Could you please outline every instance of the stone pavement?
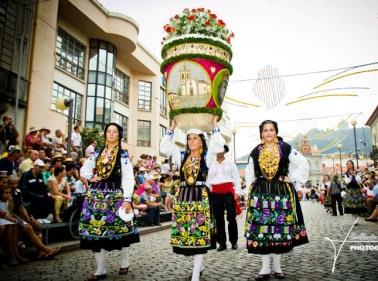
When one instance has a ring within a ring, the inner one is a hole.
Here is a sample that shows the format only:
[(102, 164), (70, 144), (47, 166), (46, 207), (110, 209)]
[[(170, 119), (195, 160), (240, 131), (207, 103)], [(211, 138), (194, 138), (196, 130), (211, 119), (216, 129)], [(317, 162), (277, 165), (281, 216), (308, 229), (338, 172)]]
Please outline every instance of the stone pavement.
[[(322, 205), (310, 202), (301, 202), (309, 235), (310, 243), (297, 248), (282, 257), (282, 264), (287, 280), (341, 280), (345, 281), (370, 280), (378, 280), (378, 249), (374, 251), (350, 251), (351, 243), (345, 243), (337, 260), (334, 274), (331, 273), (333, 262), (334, 250), (331, 244), (325, 237), (337, 240), (344, 240), (355, 219), (350, 215), (333, 217), (326, 213)], [(141, 236), (142, 242), (131, 247), (131, 264), (129, 273), (127, 277), (118, 275), (119, 259), (119, 252), (108, 253), (108, 280), (136, 280), (140, 281), (165, 280), (187, 280), (191, 272), (192, 258), (174, 255), (169, 244), (169, 229)], [(54, 260), (33, 262), (29, 264), (6, 269), (0, 271), (0, 280), (86, 280), (94, 268), (94, 257), (90, 251), (77, 250), (57, 256)], [(253, 280), (259, 269), (261, 261), (258, 256), (248, 254), (245, 248), (245, 240), (240, 234), (239, 249), (235, 251), (229, 249), (221, 253), (214, 251), (209, 252), (205, 257), (205, 270), (201, 280), (205, 281), (218, 280), (224, 281), (233, 280)], [(377, 235), (374, 240), (378, 240), (378, 223), (365, 222), (363, 218), (359, 218), (359, 225), (354, 227), (351, 234)], [(364, 245), (378, 246), (378, 243), (365, 242), (353, 244)], [(239, 230), (241, 234), (244, 217), (239, 219)], [(337, 250), (341, 243), (336, 243)], [(270, 280), (275, 280), (273, 276)]]

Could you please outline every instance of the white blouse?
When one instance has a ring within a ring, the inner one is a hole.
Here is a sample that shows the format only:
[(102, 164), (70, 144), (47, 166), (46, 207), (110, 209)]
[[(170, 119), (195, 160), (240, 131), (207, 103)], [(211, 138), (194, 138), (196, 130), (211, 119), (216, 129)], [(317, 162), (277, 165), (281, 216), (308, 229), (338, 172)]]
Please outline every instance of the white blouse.
[[(209, 169), (210, 166), (216, 158), (216, 154), (220, 152), (224, 151), (225, 140), (224, 139), (220, 132), (220, 128), (216, 127), (212, 131), (213, 133), (210, 138), (208, 146), (208, 151), (206, 155), (206, 164)], [(166, 136), (162, 140), (160, 144), (160, 151), (168, 156), (172, 156), (172, 160), (174, 164), (176, 164), (179, 169), (181, 165), (182, 157), (180, 150), (174, 143), (173, 140), (174, 131), (168, 130)]]

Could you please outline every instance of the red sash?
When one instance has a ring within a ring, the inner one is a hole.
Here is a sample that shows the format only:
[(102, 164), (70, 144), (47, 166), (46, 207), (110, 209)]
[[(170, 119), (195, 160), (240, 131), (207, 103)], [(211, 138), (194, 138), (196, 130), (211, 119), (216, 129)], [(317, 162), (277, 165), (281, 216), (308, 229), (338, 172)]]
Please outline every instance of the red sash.
[[(233, 183), (229, 182), (230, 183), (225, 183), (212, 185), (212, 192), (215, 193), (220, 193), (222, 194), (231, 193), (233, 196), (235, 198), (235, 193), (233, 185)], [(237, 199), (234, 199), (236, 214), (239, 215), (242, 213), (240, 202), (240, 198)]]

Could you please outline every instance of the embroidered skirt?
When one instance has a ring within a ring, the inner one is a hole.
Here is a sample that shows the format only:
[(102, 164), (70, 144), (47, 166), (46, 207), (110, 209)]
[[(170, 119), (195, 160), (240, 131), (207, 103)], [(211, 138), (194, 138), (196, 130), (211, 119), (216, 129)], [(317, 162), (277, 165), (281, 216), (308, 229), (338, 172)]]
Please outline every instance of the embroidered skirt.
[(117, 184), (105, 182), (97, 182), (89, 189), (83, 202), (82, 211), (79, 227), (79, 231), (81, 236), (80, 247), (83, 249), (91, 249), (96, 252), (98, 252), (102, 249), (110, 251), (124, 247), (128, 247), (130, 244), (139, 242), (139, 231), (133, 226), (132, 222), (124, 222), (118, 215), (118, 209), (123, 205), (123, 194), (122, 189), (116, 187)]
[(362, 193), (359, 189), (347, 189), (345, 193), (345, 195), (343, 199), (344, 211), (345, 213), (354, 214), (360, 214), (366, 212), (366, 209), (365, 200)]
[(212, 210), (210, 198), (210, 190), (204, 185), (199, 185), (195, 186), (181, 186), (175, 197), (175, 203), (172, 216), (171, 240), (171, 244), (173, 247), (173, 252), (177, 254), (189, 255), (204, 254), (210, 249), (214, 249), (216, 245), (214, 234), (214, 222), (212, 219)]
[(277, 180), (270, 181), (263, 179), (258, 179), (252, 184), (249, 196), (247, 208), (247, 214), (245, 226), (245, 236), (247, 239), (247, 248), (249, 253), (257, 254), (284, 253), (288, 252), (294, 247), (309, 242), (305, 227), (301, 208), (295, 188), (291, 183), (287, 183)]

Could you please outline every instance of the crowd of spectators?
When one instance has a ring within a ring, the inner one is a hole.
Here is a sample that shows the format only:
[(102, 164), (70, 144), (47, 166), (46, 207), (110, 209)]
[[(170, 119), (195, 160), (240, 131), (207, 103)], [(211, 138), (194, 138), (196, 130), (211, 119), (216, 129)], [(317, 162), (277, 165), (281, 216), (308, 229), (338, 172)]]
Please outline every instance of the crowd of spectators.
[[(0, 239), (9, 256), (7, 263), (13, 265), (28, 261), (20, 256), (17, 245), (26, 238), (38, 249), (37, 258), (48, 258), (57, 254), (60, 249), (50, 248), (42, 243), (41, 227), (45, 223), (60, 223), (67, 220), (67, 214), (74, 202), (88, 190), (90, 184), (86, 178), (80, 176), (80, 169), (87, 159), (95, 156), (99, 151), (96, 140), (92, 140), (87, 147), (83, 148), (80, 127), (75, 125), (71, 140), (71, 153), (67, 156), (67, 139), (60, 130), (56, 130), (53, 137), (50, 129), (30, 127), (23, 140), (20, 140), (20, 136), (13, 124), (11, 116), (3, 116), (3, 123), (0, 127)], [(166, 159), (161, 163), (157, 162), (157, 157), (143, 154), (135, 162), (134, 169), (136, 182), (133, 197), (133, 204), (136, 216), (144, 218), (141, 222), (145, 225), (160, 225), (160, 212), (170, 212), (172, 208), (174, 195), (179, 187), (179, 173)]]

